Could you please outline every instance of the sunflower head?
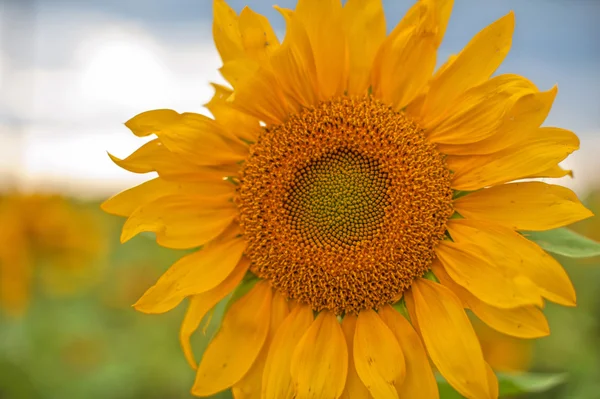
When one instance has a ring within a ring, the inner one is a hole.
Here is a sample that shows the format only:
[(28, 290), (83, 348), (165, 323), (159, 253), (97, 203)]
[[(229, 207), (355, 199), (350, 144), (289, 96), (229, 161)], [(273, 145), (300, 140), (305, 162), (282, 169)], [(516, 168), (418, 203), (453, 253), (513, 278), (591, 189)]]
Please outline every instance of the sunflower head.
[[(510, 49), (515, 20), (512, 11), (481, 31), (466, 47), (436, 70), (437, 55), (453, 6), (450, 0), (419, 0), (388, 36), (381, 0), (300, 0), (295, 10), (279, 9), (288, 24), (283, 42), (279, 41), (267, 19), (245, 7), (239, 15), (222, 0), (215, 0), (213, 34), (223, 65), (220, 71), (229, 86), (214, 85), (216, 93), (207, 106), (213, 117), (163, 110), (143, 112), (126, 123), (136, 136), (156, 136), (124, 160), (110, 156), (119, 166), (136, 173), (158, 172), (158, 177), (109, 199), (103, 206), (108, 212), (127, 217), (121, 240), (125, 241), (142, 231), (155, 232), (158, 243), (170, 248), (203, 248), (178, 260), (134, 306), (143, 313), (167, 312), (187, 297), (191, 301), (180, 334), (185, 355), (198, 374), (192, 392), (203, 397), (231, 387), (236, 397), (312, 397), (437, 398), (437, 388), (430, 361), (457, 391), (469, 398), (498, 397), (497, 382), (464, 309), (469, 308), (490, 327), (512, 336), (531, 338), (549, 334), (541, 308), (545, 300), (574, 306), (575, 292), (563, 268), (537, 245), (523, 237), (520, 230), (550, 230), (591, 216), (569, 189), (540, 182), (510, 183), (524, 178), (561, 177), (570, 174), (558, 164), (580, 145), (576, 135), (562, 128), (540, 127), (548, 114), (557, 90), (540, 91), (531, 81), (514, 74), (492, 76)], [(235, 291), (220, 329), (197, 364), (188, 339), (211, 308)]]

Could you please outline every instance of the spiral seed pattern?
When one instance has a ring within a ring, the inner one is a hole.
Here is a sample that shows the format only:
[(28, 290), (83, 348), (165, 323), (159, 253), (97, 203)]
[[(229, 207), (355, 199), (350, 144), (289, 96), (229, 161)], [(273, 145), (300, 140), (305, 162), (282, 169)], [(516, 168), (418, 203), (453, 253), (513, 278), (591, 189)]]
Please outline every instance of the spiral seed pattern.
[(297, 179), (290, 189), (290, 194), (284, 208), (289, 214), (290, 221), (295, 230), (308, 241), (320, 246), (329, 245), (339, 247), (350, 247), (363, 241), (372, 239), (376, 235), (385, 216), (385, 207), (388, 202), (387, 189), (389, 181), (386, 173), (381, 170), (377, 161), (365, 157), (354, 150), (341, 148), (307, 164), (296, 173)]

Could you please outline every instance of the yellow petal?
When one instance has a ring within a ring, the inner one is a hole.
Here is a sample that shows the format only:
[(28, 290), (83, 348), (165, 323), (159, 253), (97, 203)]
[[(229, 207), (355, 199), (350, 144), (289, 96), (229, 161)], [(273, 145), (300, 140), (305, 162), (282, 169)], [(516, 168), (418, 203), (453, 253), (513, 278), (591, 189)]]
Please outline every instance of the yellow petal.
[(451, 104), (462, 93), (470, 88), (483, 82), (489, 78), (503, 61), (511, 46), (514, 27), (514, 13), (510, 12), (478, 33), (458, 55), (442, 74), (433, 79), (423, 109), (426, 121), (442, 113), (445, 108)]
[(463, 144), (481, 141), (494, 135), (500, 126), (503, 117), (513, 104), (509, 101), (513, 96), (527, 94), (536, 91), (535, 85), (519, 75), (505, 74), (493, 78), (468, 90), (457, 98), (445, 113), (426, 121), (423, 126), (426, 130), (428, 138), (433, 142), (443, 144)]
[(340, 0), (299, 0), (296, 7), (296, 14), (304, 26), (309, 37), (314, 57), (318, 79), (320, 99), (325, 101), (336, 95), (341, 95), (345, 89), (348, 73), (348, 46), (343, 26), (342, 13), (342, 6)]
[(271, 63), (275, 76), (287, 98), (292, 102), (300, 106), (307, 107), (316, 104), (317, 100), (317, 79), (316, 68), (309, 39), (304, 27), (293, 12), (276, 7), (286, 20), (287, 28), (285, 39), (281, 47), (275, 52), (271, 58)]
[(559, 178), (567, 176), (573, 177), (573, 171), (564, 169), (560, 165), (556, 165), (552, 167), (540, 172), (529, 175), (530, 178)]
[[(576, 301), (575, 290), (567, 274), (559, 263), (536, 244), (510, 229), (492, 223), (474, 220), (458, 219), (448, 221), (448, 230), (456, 242), (468, 242), (479, 245), (481, 249), (500, 262), (502, 266), (523, 274), (536, 284), (542, 295), (551, 301), (568, 306), (574, 306)], [(511, 248), (511, 251), (506, 251), (506, 248)]]
[(406, 366), (406, 375), (403, 382), (397, 382), (396, 386), (399, 398), (439, 399), (439, 394), (437, 384), (421, 339), (407, 320), (390, 306), (387, 305), (379, 310), (379, 315), (394, 334), (404, 355)]
[(180, 120), (180, 114), (173, 110), (167, 109), (159, 109), (155, 110), (147, 111), (137, 115), (124, 124), (132, 131), (132, 133), (139, 137), (145, 137), (155, 133), (157, 129), (157, 125), (163, 126), (164, 125), (168, 125), (176, 123)]
[(260, 129), (259, 122), (256, 118), (243, 113), (233, 107), (227, 100), (233, 93), (233, 91), (223, 86), (216, 84), (211, 84), (215, 90), (214, 97), (204, 106), (209, 110), (216, 120), (222, 127), (225, 132), (230, 136), (235, 136), (243, 139), (247, 141), (255, 141), (258, 133)]
[(453, 1), (433, 1), (425, 0), (418, 3), (410, 10), (408, 14), (382, 45), (377, 56), (374, 68), (380, 70), (373, 73), (376, 78), (373, 82), (374, 92), (384, 101), (393, 105), (396, 110), (401, 110), (415, 98), (429, 82), (436, 63), (436, 52), (449, 17)]
[(266, 339), (269, 330), (272, 296), (272, 290), (267, 282), (261, 281), (256, 284), (249, 293), (234, 303), (225, 315), (220, 329), (208, 346), (198, 368), (195, 381), (191, 391), (193, 395), (202, 396), (209, 396), (228, 388), (238, 382), (248, 371), (256, 359)]
[(416, 279), (411, 288), (405, 295), (408, 301), (413, 302), (425, 346), (434, 364), (450, 385), (466, 398), (477, 399), (490, 398), (488, 385), (486, 368), (481, 348), (472, 326), (459, 301), (451, 291), (440, 284), (424, 279)]
[(288, 114), (294, 110), (288, 103), (284, 94), (275, 76), (271, 70), (261, 66), (258, 71), (245, 81), (240, 83), (231, 99), (233, 105), (238, 109), (250, 115), (267, 124), (280, 124), (287, 119)]
[(448, 167), (454, 172), (452, 187), (458, 190), (472, 191), (485, 187), (524, 178), (533, 177), (555, 167), (570, 154), (579, 148), (579, 140), (575, 134), (567, 130), (555, 128), (539, 128), (525, 140), (499, 152), (486, 155), (470, 156), (450, 156), (446, 158)]
[(480, 302), (472, 308), (473, 312), (483, 321), (488, 325), (496, 330), (505, 334), (521, 338), (537, 338), (547, 336), (550, 334), (548, 323), (542, 311), (538, 308), (534, 306), (529, 306), (507, 309), (500, 309)]
[(121, 239), (122, 244), (139, 233), (144, 231), (156, 233), (157, 243), (168, 248), (183, 249), (198, 247), (210, 241), (222, 233), (233, 220), (237, 214), (236, 208), (225, 197), (217, 199), (186, 195), (173, 195), (160, 198), (155, 201), (142, 205), (133, 212), (124, 224)]
[(488, 363), (486, 361), (486, 372), (488, 383), (488, 387), (490, 398), (494, 398), (495, 399), (499, 397), (499, 387), (498, 380), (496, 375)]
[(557, 93), (557, 86), (546, 92), (536, 92), (523, 95), (518, 97), (503, 117), (495, 134), (487, 139), (475, 143), (471, 143), (459, 146), (455, 145), (440, 145), (439, 150), (444, 153), (449, 154), (463, 155), (472, 154), (488, 154), (500, 151), (511, 146), (517, 145), (524, 140), (523, 138), (528, 136), (528, 132), (535, 130), (543, 123), (549, 113)]
[[(430, 82), (423, 87), (420, 94), (407, 105), (404, 111), (415, 119), (421, 123), (425, 122), (422, 117), (423, 109), (428, 91), (429, 91)], [(458, 55), (451, 55), (447, 60), (435, 73), (432, 79), (434, 80), (443, 73), (453, 63), (457, 56)]]
[(241, 41), (247, 56), (263, 63), (267, 62), (269, 56), (279, 47), (279, 41), (270, 24), (267, 18), (262, 15), (256, 13), (246, 6), (242, 11), (239, 17), (239, 28), (241, 35)]
[(526, 278), (509, 269), (494, 264), (495, 258), (485, 257), (478, 251), (478, 246), (471, 244), (458, 244), (448, 241), (442, 241), (435, 250), (437, 256), (452, 279), (465, 288), (478, 298), (491, 305), (502, 308), (509, 308), (534, 304), (542, 306), (542, 300), (536, 286)]
[(186, 194), (213, 195), (217, 196), (232, 195), (235, 190), (235, 186), (228, 182), (222, 180), (218, 180), (202, 182), (175, 182), (169, 181), (159, 178), (155, 178), (118, 194), (105, 201), (101, 206), (104, 211), (111, 214), (122, 216), (129, 216), (140, 206), (145, 203), (151, 202), (165, 196), (172, 195)]
[(367, 92), (370, 84), (370, 76), (372, 64), (379, 47), (386, 37), (386, 28), (385, 17), (381, 0), (348, 0), (343, 9), (343, 18), (345, 30), (348, 37), (349, 53), (349, 69), (348, 94), (363, 94)]
[(582, 205), (575, 194), (570, 190), (564, 187), (538, 182), (525, 182), (499, 185), (468, 194), (455, 200), (454, 205), (455, 210), (468, 219), (487, 220), (517, 230), (523, 230), (542, 231), (564, 226), (594, 216), (591, 212)]
[(187, 161), (180, 156), (169, 151), (159, 139), (155, 139), (143, 145), (137, 150), (129, 156), (124, 159), (120, 159), (110, 154), (108, 154), (112, 161), (120, 167), (134, 173), (140, 173), (157, 172), (159, 176), (167, 180), (178, 181), (190, 181), (188, 182), (211, 180), (222, 180), (223, 177), (230, 176), (236, 176), (239, 170), (239, 165), (234, 164), (215, 166), (200, 166)]
[(250, 262), (247, 258), (242, 258), (233, 271), (225, 280), (216, 287), (204, 293), (190, 297), (190, 303), (181, 326), (179, 337), (182, 348), (187, 361), (194, 370), (197, 369), (197, 364), (191, 347), (190, 338), (192, 334), (196, 331), (201, 321), (209, 310), (213, 308), (216, 304), (227, 296), (239, 284), (249, 268)]
[(178, 114), (174, 111), (162, 110), (142, 112), (124, 124), (136, 135), (143, 136), (153, 133), (157, 135), (168, 150), (177, 154), (191, 163), (203, 166), (236, 162), (242, 160), (247, 153), (247, 147), (242, 144), (227, 139), (219, 125), (213, 120), (203, 115), (191, 113)]
[(147, 142), (126, 158), (122, 159), (116, 157), (109, 153), (108, 154), (111, 159), (117, 166), (134, 173), (148, 173), (156, 170), (153, 164), (156, 155), (160, 156), (161, 155), (169, 152), (160, 141), (159, 139), (154, 139), (154, 140)]
[(354, 353), (354, 360), (357, 373), (374, 398), (399, 398), (395, 386), (401, 384), (404, 379), (406, 372), (404, 357), (397, 340), (390, 328), (384, 323), (376, 312), (372, 310), (364, 310), (359, 313), (357, 321), (353, 347)]
[(232, 273), (239, 262), (246, 247), (245, 240), (239, 238), (224, 242), (211, 243), (205, 247), (180, 259), (167, 270), (159, 279), (156, 284), (147, 290), (134, 306), (139, 311), (146, 313), (162, 313), (170, 310), (180, 303), (185, 297), (202, 293), (210, 290), (221, 283)]
[(244, 52), (239, 28), (238, 17), (234, 10), (230, 8), (224, 0), (213, 0), (213, 36), (215, 44), (223, 62), (224, 63), (230, 60), (244, 57)]
[(344, 390), (341, 396), (342, 399), (369, 399), (372, 397), (367, 388), (361, 380), (357, 373), (354, 360), (354, 353), (353, 346), (357, 317), (351, 314), (346, 314), (343, 319), (342, 324), (342, 329), (344, 333), (348, 351), (348, 368), (347, 379)]
[(325, 310), (320, 312), (298, 343), (292, 356), (290, 371), (295, 388), (297, 398), (334, 399), (339, 398), (343, 392), (346, 380), (348, 361), (348, 352), (343, 332), (337, 318), (332, 312)]
[(260, 398), (262, 389), (262, 378), (265, 365), (271, 342), (274, 336), (282, 323), (289, 313), (287, 299), (275, 291), (273, 298), (271, 313), (271, 317), (268, 335), (264, 345), (256, 360), (249, 371), (244, 376), (241, 380), (232, 387), (232, 392), (235, 399), (247, 399)]
[(262, 389), (262, 396), (267, 399), (290, 399), (295, 396), (295, 392), (290, 370), (293, 352), (301, 338), (311, 325), (313, 321), (313, 314), (312, 310), (309, 306), (301, 305), (296, 305), (283, 322), (272, 340), (266, 362), (263, 374)]
[(546, 319), (542, 311), (535, 306), (531, 305), (513, 308), (504, 309), (496, 308), (481, 301), (465, 289), (454, 282), (443, 268), (439, 262), (434, 261), (431, 268), (435, 275), (443, 285), (447, 287), (460, 299), (464, 306), (472, 310), (475, 315), (491, 327), (505, 334), (521, 338), (536, 338), (549, 335), (549, 327)]
[(241, 83), (249, 79), (258, 71), (260, 64), (252, 59), (246, 58), (238, 58), (227, 62), (218, 70), (221, 74), (234, 89), (237, 89)]

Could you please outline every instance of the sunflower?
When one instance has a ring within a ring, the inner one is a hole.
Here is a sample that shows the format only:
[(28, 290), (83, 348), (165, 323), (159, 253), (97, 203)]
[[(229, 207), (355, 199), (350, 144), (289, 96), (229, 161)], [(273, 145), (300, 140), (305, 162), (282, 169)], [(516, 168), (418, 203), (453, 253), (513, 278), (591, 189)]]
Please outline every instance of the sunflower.
[(67, 294), (75, 291), (93, 281), (95, 271), (90, 267), (90, 263), (100, 255), (105, 244), (101, 230), (90, 212), (75, 205), (67, 199), (58, 195), (10, 193), (0, 197), (0, 240), (2, 244), (0, 248), (0, 308), (10, 315), (19, 315), (24, 312), (30, 299), (33, 281), (38, 278), (42, 281), (45, 289), (54, 294)]
[[(214, 117), (158, 109), (137, 115), (125, 124), (137, 136), (157, 135), (124, 160), (111, 156), (116, 164), (135, 173), (158, 172), (158, 177), (113, 197), (102, 205), (107, 212), (128, 217), (120, 238), (124, 242), (141, 232), (155, 232), (158, 244), (173, 248), (203, 248), (180, 259), (133, 306), (144, 313), (164, 313), (189, 297), (189, 307), (179, 334), (186, 358), (197, 371), (192, 394), (203, 397), (231, 388), (236, 398), (398, 398), (434, 398), (439, 395), (430, 361), (455, 389), (467, 398), (498, 397), (498, 386), (464, 309), (468, 308), (491, 327), (509, 335), (530, 338), (548, 335), (548, 326), (541, 309), (545, 299), (567, 306), (575, 306), (575, 289), (560, 264), (518, 231), (552, 229), (592, 216), (571, 190), (537, 181), (508, 183), (520, 179), (568, 175), (558, 164), (580, 145), (577, 136), (566, 129), (540, 126), (549, 112), (558, 89), (541, 91), (530, 81), (515, 74), (492, 75), (509, 51), (515, 21), (511, 12), (485, 28), (435, 72), (436, 54), (451, 13), (452, 0), (421, 0), (387, 36), (381, 0), (299, 0), (295, 10), (277, 8), (288, 25), (281, 44), (266, 18), (245, 7), (238, 16), (223, 0), (215, 0), (213, 34), (223, 65), (220, 71), (231, 87), (215, 85), (215, 95), (206, 106)], [(189, 338), (213, 307), (235, 290), (235, 299), (225, 314), (220, 328), (197, 365)]]

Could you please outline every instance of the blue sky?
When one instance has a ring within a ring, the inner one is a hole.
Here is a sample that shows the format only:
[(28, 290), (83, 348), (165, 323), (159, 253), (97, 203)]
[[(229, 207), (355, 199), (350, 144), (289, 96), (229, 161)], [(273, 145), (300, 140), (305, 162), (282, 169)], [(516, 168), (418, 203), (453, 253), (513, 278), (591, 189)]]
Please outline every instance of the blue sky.
[[(79, 179), (91, 174), (109, 184), (129, 180), (105, 160), (101, 146), (122, 156), (141, 143), (130, 140), (120, 124), (132, 115), (148, 108), (173, 108), (179, 111), (198, 111), (211, 93), (207, 82), (220, 79), (215, 69), (220, 66), (211, 36), (212, 1), (206, 0), (12, 0), (6, 0), (0, 10), (0, 137), (4, 153), (10, 148), (10, 157), (0, 155), (0, 173), (14, 174), (14, 164), (20, 164), (33, 177), (46, 173), (65, 174), (63, 169), (70, 169), (67, 178)], [(598, 163), (594, 163), (596, 149), (600, 149), (600, 23), (600, 0), (503, 0), (493, 1), (455, 0), (455, 7), (439, 56), (440, 63), (450, 54), (458, 52), (476, 32), (511, 10), (515, 10), (517, 22), (512, 51), (497, 73), (517, 73), (528, 77), (544, 90), (558, 84), (559, 94), (546, 124), (569, 128), (577, 132), (587, 148), (574, 158), (585, 179), (590, 180)], [(245, 5), (268, 16), (281, 37), (284, 32), (283, 20), (272, 8), (272, 0), (230, 0), (230, 4), (239, 12)], [(413, 2), (384, 0), (389, 31)], [(77, 151), (86, 155), (78, 160), (89, 163), (78, 175), (65, 155), (60, 162), (47, 154), (66, 148), (72, 157)], [(284, 7), (294, 7), (295, 0), (281, 0), (276, 3)]]

